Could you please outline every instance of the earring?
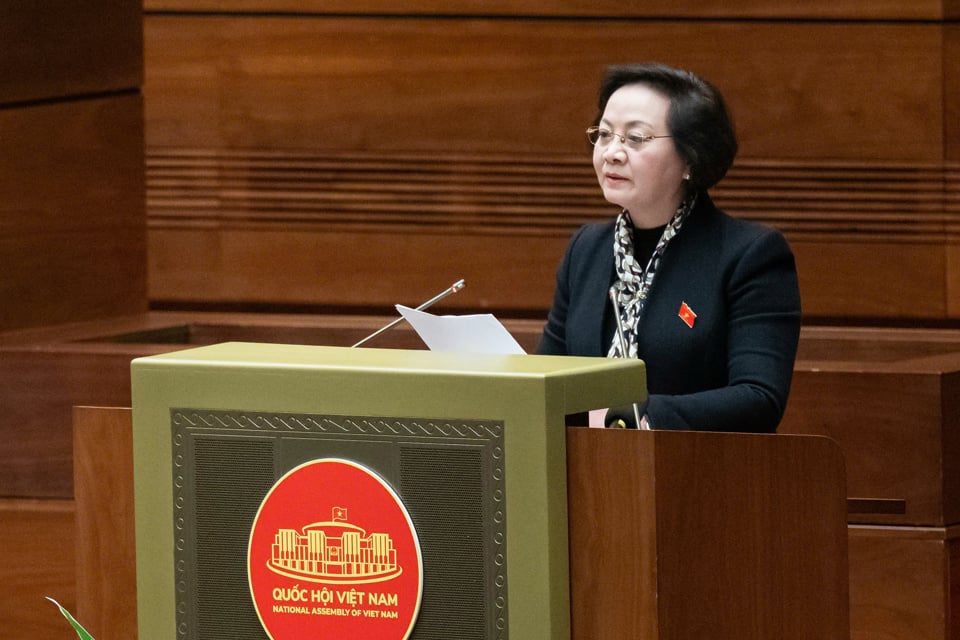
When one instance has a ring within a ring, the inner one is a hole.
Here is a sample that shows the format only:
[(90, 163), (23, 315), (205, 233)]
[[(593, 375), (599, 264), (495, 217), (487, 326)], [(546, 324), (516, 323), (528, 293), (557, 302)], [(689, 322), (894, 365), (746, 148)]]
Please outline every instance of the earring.
[(683, 180), (688, 181), (690, 180), (690, 174), (688, 173), (683, 176)]

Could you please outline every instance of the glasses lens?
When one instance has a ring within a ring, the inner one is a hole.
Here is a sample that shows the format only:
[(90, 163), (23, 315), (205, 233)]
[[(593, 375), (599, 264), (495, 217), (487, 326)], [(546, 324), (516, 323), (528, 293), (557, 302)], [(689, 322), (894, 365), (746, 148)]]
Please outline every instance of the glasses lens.
[(607, 129), (596, 127), (592, 127), (587, 130), (588, 137), (591, 143), (603, 147), (610, 143), (615, 136), (615, 134)]

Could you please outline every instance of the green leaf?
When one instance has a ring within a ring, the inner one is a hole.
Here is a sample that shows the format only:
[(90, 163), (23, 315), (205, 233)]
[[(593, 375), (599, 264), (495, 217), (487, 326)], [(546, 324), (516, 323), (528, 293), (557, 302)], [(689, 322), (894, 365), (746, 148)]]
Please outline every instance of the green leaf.
[(53, 598), (47, 597), (47, 599), (57, 606), (62, 614), (69, 622), (74, 629), (81, 640), (94, 640), (93, 636), (88, 633), (76, 620), (68, 611), (55, 600)]

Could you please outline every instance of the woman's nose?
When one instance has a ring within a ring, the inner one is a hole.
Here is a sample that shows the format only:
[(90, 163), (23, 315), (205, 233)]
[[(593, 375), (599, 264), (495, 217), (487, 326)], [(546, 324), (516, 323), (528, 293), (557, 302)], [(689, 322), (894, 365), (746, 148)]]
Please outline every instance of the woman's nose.
[(613, 140), (603, 149), (603, 160), (610, 162), (621, 162), (625, 160), (626, 156), (626, 152), (622, 140), (619, 136), (614, 136)]

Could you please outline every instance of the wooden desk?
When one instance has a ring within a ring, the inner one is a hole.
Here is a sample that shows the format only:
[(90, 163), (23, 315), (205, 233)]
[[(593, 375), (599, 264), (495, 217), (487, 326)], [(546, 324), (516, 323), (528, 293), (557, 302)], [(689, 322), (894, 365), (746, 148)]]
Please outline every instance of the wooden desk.
[[(827, 435), (840, 443), (847, 465), (851, 618), (853, 640), (960, 640), (960, 415), (960, 331), (815, 327), (803, 329), (791, 398), (780, 432)], [(101, 322), (0, 335), (0, 405), (8, 408), (0, 423), (0, 436), (6, 444), (0, 457), (0, 497), (73, 499), (71, 418), (73, 405), (129, 406), (129, 360), (135, 357), (224, 340), (351, 344), (381, 326), (383, 318), (155, 313)], [(532, 349), (542, 325), (538, 320), (507, 324), (525, 347)], [(409, 330), (400, 327), (385, 335), (385, 346), (410, 347), (418, 340)], [(62, 536), (71, 536), (72, 518), (63, 527)]]
[[(567, 446), (572, 639), (639, 638), (670, 640), (709, 637), (714, 640), (767, 640), (777, 628), (778, 638), (847, 640), (849, 629), (846, 565), (847, 541), (843, 527), (843, 465), (838, 447), (827, 439), (726, 434), (580, 429), (568, 429)], [(75, 409), (77, 524), (78, 617), (97, 638), (137, 638), (131, 419), (130, 409), (85, 407)]]
[(827, 435), (838, 442), (845, 454), (847, 469), (852, 639), (857, 640), (895, 639), (956, 640), (960, 637), (960, 333), (954, 331), (817, 328), (803, 331), (789, 407), (779, 432)]

